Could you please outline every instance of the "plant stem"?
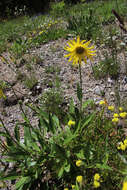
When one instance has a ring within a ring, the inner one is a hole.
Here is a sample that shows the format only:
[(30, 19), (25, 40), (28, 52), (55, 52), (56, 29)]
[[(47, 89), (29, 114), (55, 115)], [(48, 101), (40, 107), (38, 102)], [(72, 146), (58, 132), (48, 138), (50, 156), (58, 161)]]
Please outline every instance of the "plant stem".
[[(80, 83), (81, 95), (82, 93), (82, 76), (81, 67), (81, 63), (79, 63), (79, 71), (80, 79)], [(82, 99), (81, 97), (80, 104), (80, 111), (82, 111)]]

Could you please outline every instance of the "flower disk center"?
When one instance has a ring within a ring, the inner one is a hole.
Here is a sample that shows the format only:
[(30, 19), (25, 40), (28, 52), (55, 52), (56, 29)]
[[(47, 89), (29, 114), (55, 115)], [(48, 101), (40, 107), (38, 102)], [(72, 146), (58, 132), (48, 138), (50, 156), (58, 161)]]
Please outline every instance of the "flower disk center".
[(85, 50), (83, 47), (77, 47), (76, 49), (76, 53), (79, 54), (83, 54)]

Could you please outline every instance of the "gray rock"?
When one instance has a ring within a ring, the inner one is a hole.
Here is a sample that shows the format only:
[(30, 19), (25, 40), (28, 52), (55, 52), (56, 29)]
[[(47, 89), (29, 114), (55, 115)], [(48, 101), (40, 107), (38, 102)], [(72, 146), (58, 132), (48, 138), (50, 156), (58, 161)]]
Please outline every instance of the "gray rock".
[(109, 84), (113, 84), (113, 80), (109, 77), (107, 80), (107, 81)]
[(121, 41), (120, 46), (124, 46), (123, 47), (127, 45), (123, 42), (122, 43)]
[(31, 90), (28, 94), (30, 97), (32, 94)]
[(112, 39), (114, 42), (117, 38), (117, 36), (113, 36)]
[(123, 91), (127, 91), (127, 85), (126, 83), (123, 89), (125, 90)]
[(111, 96), (115, 96), (115, 92), (111, 91), (110, 94)]
[(29, 99), (25, 99), (24, 104), (25, 104), (29, 103)]
[(94, 92), (96, 95), (100, 95), (101, 96), (104, 89), (100, 88), (102, 87), (97, 86), (94, 88)]

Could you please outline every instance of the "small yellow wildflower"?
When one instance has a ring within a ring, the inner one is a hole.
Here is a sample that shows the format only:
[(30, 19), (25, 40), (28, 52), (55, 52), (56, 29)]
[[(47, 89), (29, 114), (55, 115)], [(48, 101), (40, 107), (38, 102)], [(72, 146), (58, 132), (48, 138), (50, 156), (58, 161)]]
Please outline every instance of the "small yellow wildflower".
[(44, 32), (42, 31), (40, 31), (39, 34), (40, 35)]
[(2, 98), (6, 98), (6, 96), (4, 94), (2, 89), (0, 87), (0, 100)]
[(116, 113), (114, 113), (113, 117), (116, 118), (118, 118), (120, 116)]
[(122, 190), (127, 190), (127, 181), (124, 181), (123, 184)]
[(64, 190), (70, 190), (68, 188), (64, 188)]
[(119, 111), (123, 111), (123, 108), (121, 107), (119, 107)]
[(70, 126), (75, 125), (75, 121), (69, 120), (68, 125), (68, 126), (72, 127)]
[(94, 176), (94, 180), (99, 181), (100, 180), (100, 176), (97, 172)]
[(102, 100), (98, 103), (101, 105), (105, 105), (107, 103), (103, 100)]
[(120, 120), (117, 118), (113, 118), (112, 121), (114, 123), (116, 123)]
[(114, 106), (108, 106), (108, 110), (113, 111), (114, 111)]
[(83, 179), (83, 177), (82, 176), (78, 176), (77, 175), (76, 180), (78, 183), (82, 183)]
[(76, 186), (74, 185), (72, 185), (72, 189), (75, 189)]
[(127, 147), (127, 139), (126, 140), (125, 138), (124, 143)]
[(82, 165), (82, 161), (81, 160), (77, 160), (76, 162), (76, 166), (79, 167)]
[(127, 113), (126, 112), (122, 112), (119, 114), (121, 118), (125, 118), (127, 115)]
[(126, 149), (126, 145), (122, 142), (121, 141), (117, 147), (119, 149), (120, 149), (124, 151)]
[(95, 180), (94, 181), (94, 187), (96, 188), (100, 187), (100, 182)]

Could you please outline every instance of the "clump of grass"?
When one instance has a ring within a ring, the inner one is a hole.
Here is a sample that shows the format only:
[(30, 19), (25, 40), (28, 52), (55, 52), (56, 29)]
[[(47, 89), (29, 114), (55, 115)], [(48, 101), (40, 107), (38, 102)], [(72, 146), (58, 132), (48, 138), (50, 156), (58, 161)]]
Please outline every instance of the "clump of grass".
[(24, 81), (23, 82), (26, 87), (31, 90), (34, 88), (32, 87), (35, 87), (37, 85), (38, 81), (34, 73), (31, 73), (30, 76), (27, 76), (26, 74)]
[(110, 57), (104, 57), (106, 58), (95, 65), (93, 67), (93, 73), (95, 78), (98, 79), (99, 79), (109, 76), (112, 78), (118, 78), (119, 74), (119, 66), (117, 62), (113, 62), (115, 61)]

